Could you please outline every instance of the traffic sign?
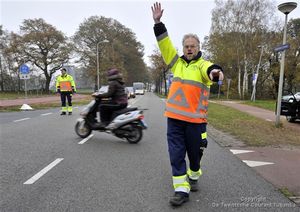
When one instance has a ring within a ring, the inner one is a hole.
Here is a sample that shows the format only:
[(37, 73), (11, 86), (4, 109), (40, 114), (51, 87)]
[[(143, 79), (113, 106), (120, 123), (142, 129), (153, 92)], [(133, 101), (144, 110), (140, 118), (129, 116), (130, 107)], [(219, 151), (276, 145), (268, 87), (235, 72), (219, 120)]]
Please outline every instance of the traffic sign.
[(275, 53), (276, 52), (280, 52), (290, 48), (290, 44), (288, 43), (281, 45), (274, 48)]
[(20, 73), (23, 74), (29, 74), (30, 70), (29, 66), (25, 65), (27, 64), (22, 64), (19, 69)]
[(20, 79), (30, 79), (30, 75), (28, 74), (20, 74), (19, 77), (20, 75)]

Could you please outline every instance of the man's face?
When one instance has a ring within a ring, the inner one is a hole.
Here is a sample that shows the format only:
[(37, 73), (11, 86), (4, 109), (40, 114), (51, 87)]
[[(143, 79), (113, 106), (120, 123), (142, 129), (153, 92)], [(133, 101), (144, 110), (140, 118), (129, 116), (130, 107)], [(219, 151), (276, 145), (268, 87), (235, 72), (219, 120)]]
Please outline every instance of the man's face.
[(63, 69), (62, 68), (61, 73), (63, 76), (66, 75), (66, 71)]
[(198, 54), (199, 50), (199, 45), (196, 39), (191, 37), (189, 38), (188, 38), (184, 41), (183, 50), (184, 56), (189, 60), (191, 60)]

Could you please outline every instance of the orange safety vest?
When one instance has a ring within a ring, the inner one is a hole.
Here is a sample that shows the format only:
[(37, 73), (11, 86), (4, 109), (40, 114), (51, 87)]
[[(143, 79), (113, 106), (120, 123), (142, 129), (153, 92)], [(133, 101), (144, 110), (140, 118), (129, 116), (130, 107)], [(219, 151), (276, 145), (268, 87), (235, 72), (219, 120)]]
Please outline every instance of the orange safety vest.
[(60, 81), (59, 84), (61, 90), (64, 91), (72, 91), (72, 89), (71, 82), (69, 81)]
[(64, 76), (60, 75), (56, 78), (56, 89), (61, 89), (59, 90), (63, 92), (65, 91), (70, 92), (73, 88), (76, 92), (76, 88), (75, 83), (72, 76), (67, 74), (67, 75)]
[(172, 118), (194, 123), (200, 123), (207, 122), (207, 113), (209, 92), (209, 88), (201, 83), (188, 80), (184, 80), (175, 77), (172, 82), (167, 101), (166, 106), (165, 116)]

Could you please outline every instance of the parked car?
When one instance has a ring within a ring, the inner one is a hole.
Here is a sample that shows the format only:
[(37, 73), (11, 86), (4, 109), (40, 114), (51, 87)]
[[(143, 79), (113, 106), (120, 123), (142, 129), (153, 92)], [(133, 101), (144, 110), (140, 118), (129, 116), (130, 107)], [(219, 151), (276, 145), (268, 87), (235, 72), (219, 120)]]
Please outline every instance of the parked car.
[(288, 95), (282, 96), (282, 101), (294, 101), (295, 98), (297, 101), (300, 101), (300, 92), (296, 92), (298, 93), (292, 94), (292, 93)]
[(135, 98), (135, 93), (133, 87), (126, 87), (128, 94), (128, 98)]
[(300, 92), (298, 92), (295, 94), (291, 93), (290, 95), (286, 95), (282, 97), (281, 108), (280, 115), (285, 115), (288, 122), (295, 122), (296, 119), (300, 119)]

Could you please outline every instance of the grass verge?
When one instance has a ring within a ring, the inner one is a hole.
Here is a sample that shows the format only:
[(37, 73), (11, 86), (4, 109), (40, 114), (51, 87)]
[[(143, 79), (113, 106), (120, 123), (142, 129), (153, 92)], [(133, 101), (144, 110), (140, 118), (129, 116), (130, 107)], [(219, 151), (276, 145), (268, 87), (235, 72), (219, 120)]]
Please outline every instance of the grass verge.
[(241, 103), (246, 104), (248, 105), (257, 107), (265, 109), (272, 111), (275, 111), (276, 107), (276, 100), (256, 100), (255, 102), (248, 100), (250, 101), (245, 101)]
[(208, 123), (217, 129), (230, 134), (239, 139), (249, 146), (267, 146), (269, 145), (274, 146), (291, 145), (296, 146), (300, 146), (300, 133), (294, 129), (282, 127), (277, 129), (274, 124), (266, 121), (247, 114), (232, 108), (210, 102), (209, 107)]
[(294, 196), (294, 194), (290, 192), (287, 188), (283, 187), (285, 188), (280, 188), (279, 191), (287, 197), (289, 198), (290, 197)]

